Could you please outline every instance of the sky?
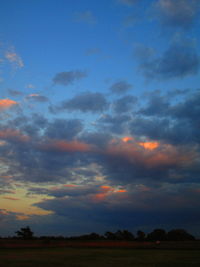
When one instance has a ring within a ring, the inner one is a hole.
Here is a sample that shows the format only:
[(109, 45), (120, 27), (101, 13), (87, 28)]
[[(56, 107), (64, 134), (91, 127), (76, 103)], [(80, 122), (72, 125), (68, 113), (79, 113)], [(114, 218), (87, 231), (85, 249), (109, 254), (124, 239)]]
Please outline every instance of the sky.
[(200, 91), (199, 86), (200, 55), (199, 51), (200, 39), (200, 0), (194, 0), (56, 0), (0, 0), (0, 7), (0, 236), (13, 235), (19, 228), (29, 225), (36, 235), (59, 235), (70, 236), (94, 232), (101, 233), (126, 229), (135, 233), (138, 229), (148, 232), (156, 228), (172, 229), (183, 228), (200, 237)]

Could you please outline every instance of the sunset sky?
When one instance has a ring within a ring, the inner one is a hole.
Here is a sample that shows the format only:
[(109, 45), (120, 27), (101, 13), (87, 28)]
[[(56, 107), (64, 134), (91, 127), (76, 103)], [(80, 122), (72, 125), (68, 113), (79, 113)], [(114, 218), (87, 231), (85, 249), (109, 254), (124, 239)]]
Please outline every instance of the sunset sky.
[(125, 228), (133, 232), (139, 229), (148, 232), (156, 228), (172, 229), (183, 228), (200, 237), (200, 57), (200, 0), (1, 0), (0, 5), (0, 236), (14, 235), (15, 231), (22, 227), (29, 225), (36, 235), (76, 235), (94, 232), (101, 233)]

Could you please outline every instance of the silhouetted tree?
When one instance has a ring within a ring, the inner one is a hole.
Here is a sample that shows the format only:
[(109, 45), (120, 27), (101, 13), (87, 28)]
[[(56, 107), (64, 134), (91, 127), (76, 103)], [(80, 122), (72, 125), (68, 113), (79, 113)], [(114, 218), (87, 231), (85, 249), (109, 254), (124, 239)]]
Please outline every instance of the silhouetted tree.
[(144, 232), (140, 230), (138, 230), (137, 233), (137, 240), (140, 241), (144, 241), (145, 240), (145, 236), (146, 236)]
[(33, 234), (34, 234), (31, 230), (29, 226), (28, 226), (24, 228), (22, 228), (18, 231), (14, 232), (18, 235), (17, 236), (23, 239), (31, 239), (33, 238)]
[(147, 235), (147, 240), (151, 241), (155, 241), (157, 240), (162, 241), (167, 240), (167, 235), (165, 230), (161, 229), (156, 229), (154, 230), (150, 233)]
[(195, 240), (194, 236), (193, 236), (186, 231), (187, 230), (181, 229), (174, 229), (170, 231), (169, 231), (167, 235), (167, 239), (169, 240), (176, 241), (180, 241)]
[(111, 240), (116, 240), (116, 236), (115, 233), (113, 233), (108, 231), (104, 234), (106, 238), (106, 239)]
[(130, 241), (135, 240), (135, 238), (133, 234), (127, 230), (125, 230), (121, 233), (123, 233), (123, 239), (125, 240), (129, 240)]

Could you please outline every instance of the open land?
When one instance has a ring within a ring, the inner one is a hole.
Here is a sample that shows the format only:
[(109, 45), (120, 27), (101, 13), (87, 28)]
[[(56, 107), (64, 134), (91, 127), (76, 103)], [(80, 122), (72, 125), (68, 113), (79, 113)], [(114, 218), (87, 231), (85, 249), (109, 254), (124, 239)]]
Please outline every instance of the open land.
[(74, 246), (68, 247), (35, 247), (30, 248), (26, 247), (22, 248), (16, 246), (12, 248), (0, 248), (0, 267), (53, 267), (57, 267), (61, 266), (66, 267), (88, 267), (92, 266), (99, 267), (113, 267), (111, 266), (120, 267), (141, 267), (145, 266), (150, 267), (167, 267), (176, 266), (181, 267), (200, 266), (200, 253), (197, 243), (191, 243), (183, 244), (183, 248), (181, 249), (177, 246), (177, 242), (174, 242), (174, 246), (169, 249), (162, 247), (146, 248), (148, 247), (143, 248), (135, 245), (135, 247), (126, 247), (124, 243), (115, 247), (111, 243), (107, 243), (107, 247), (102, 245), (97, 247), (94, 242), (92, 247), (87, 245), (92, 242), (78, 243), (74, 242)]

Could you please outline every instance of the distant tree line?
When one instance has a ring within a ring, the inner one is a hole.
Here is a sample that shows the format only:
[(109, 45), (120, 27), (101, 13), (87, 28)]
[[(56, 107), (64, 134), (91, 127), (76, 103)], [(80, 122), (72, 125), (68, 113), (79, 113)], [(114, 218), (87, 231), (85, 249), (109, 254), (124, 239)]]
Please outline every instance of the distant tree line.
[(101, 235), (97, 233), (92, 233), (84, 235), (72, 237), (56, 236), (45, 236), (35, 237), (33, 232), (28, 225), (27, 227), (26, 227), (21, 229), (15, 232), (16, 234), (17, 235), (12, 238), (19, 239), (23, 239), (27, 240), (32, 239), (43, 239), (48, 240), (52, 239), (67, 240), (103, 240), (134, 241), (138, 241), (142, 242), (147, 241), (184, 241), (195, 240), (195, 237), (183, 229), (175, 229), (168, 231), (168, 232), (163, 229), (156, 229), (151, 232), (146, 234), (146, 233), (140, 230), (137, 231), (136, 235), (127, 230), (119, 230), (115, 232), (106, 231), (104, 235)]

